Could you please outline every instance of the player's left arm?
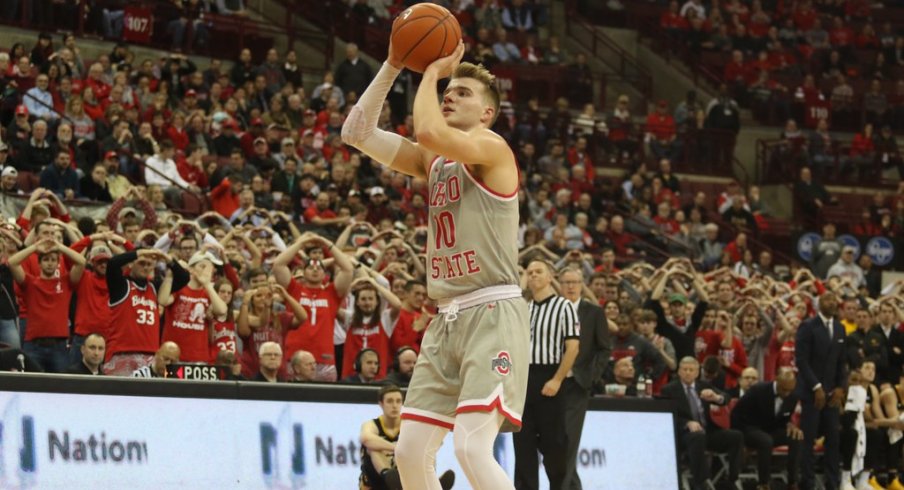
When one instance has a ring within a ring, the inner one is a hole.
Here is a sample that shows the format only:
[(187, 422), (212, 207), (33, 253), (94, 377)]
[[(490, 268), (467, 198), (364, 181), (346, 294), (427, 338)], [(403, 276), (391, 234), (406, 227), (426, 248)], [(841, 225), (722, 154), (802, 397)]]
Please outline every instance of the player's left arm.
[(359, 442), (370, 452), (395, 452), (395, 444), (380, 437), (376, 424), (372, 420), (366, 422), (362, 425), (359, 437)]

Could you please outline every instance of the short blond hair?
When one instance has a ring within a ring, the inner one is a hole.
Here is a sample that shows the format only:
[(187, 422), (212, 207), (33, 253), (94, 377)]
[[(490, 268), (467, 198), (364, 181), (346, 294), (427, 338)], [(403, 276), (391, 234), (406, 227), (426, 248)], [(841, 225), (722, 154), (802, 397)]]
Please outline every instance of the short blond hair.
[(499, 115), (501, 97), (496, 78), (488, 69), (481, 64), (476, 65), (468, 62), (460, 63), (452, 75), (451, 79), (464, 78), (468, 78), (475, 79), (483, 85), (485, 90), (484, 96), (494, 110), (494, 114), (493, 118), (490, 122), (489, 127), (494, 124)]

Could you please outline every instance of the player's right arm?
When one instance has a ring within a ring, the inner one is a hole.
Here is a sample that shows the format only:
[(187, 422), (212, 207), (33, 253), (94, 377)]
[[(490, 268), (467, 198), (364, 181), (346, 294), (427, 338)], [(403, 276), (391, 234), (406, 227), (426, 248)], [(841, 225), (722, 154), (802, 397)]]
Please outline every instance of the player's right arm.
[(359, 438), (362, 446), (366, 447), (369, 452), (384, 452), (382, 451), (394, 452), (396, 445), (384, 439), (380, 436), (375, 423), (371, 419), (362, 425)]
[(395, 133), (384, 131), (376, 127), (387, 94), (404, 65), (394, 57), (391, 43), (388, 58), (350, 112), (342, 128), (341, 134), (343, 142), (355, 147), (383, 165), (388, 165), (391, 169), (410, 176), (427, 179), (428, 165), (433, 156), (429, 151)]

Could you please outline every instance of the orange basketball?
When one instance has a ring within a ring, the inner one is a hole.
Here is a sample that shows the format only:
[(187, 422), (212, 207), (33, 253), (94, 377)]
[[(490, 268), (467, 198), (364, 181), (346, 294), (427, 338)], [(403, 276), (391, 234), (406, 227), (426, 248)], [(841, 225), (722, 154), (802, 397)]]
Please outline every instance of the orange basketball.
[(430, 3), (418, 3), (400, 13), (393, 23), (391, 37), (394, 55), (409, 69), (416, 72), (422, 73), (430, 63), (438, 59), (452, 54), (461, 40), (461, 29), (457, 20), (446, 8)]

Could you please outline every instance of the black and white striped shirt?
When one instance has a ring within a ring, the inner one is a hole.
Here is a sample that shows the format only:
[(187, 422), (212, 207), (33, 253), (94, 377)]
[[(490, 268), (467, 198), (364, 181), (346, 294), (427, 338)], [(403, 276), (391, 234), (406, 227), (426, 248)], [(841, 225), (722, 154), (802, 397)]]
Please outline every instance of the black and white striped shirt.
[(530, 364), (535, 365), (558, 365), (564, 352), (566, 339), (578, 339), (580, 334), (580, 328), (577, 315), (571, 302), (562, 296), (553, 295), (540, 302), (531, 301), (529, 305), (531, 334), (531, 349)]
[(153, 372), (150, 365), (142, 367), (136, 370), (132, 373), (131, 377), (144, 378), (153, 378), (160, 377)]

